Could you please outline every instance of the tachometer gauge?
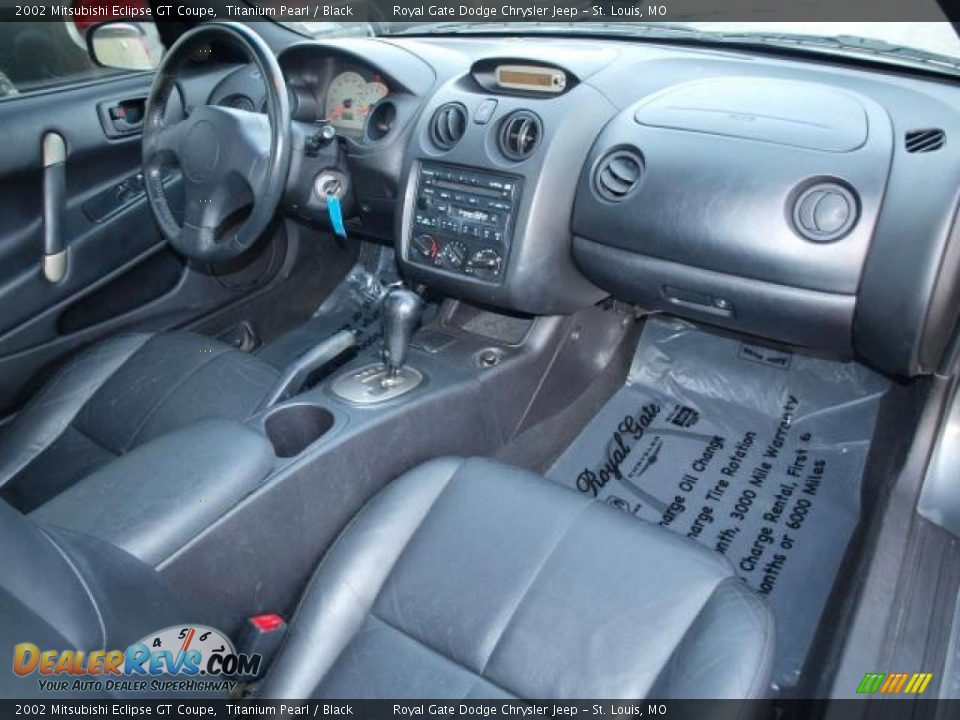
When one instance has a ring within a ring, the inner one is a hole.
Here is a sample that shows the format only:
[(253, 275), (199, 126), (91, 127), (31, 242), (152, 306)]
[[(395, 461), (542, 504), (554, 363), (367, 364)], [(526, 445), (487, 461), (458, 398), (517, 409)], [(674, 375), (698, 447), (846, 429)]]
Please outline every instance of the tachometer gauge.
[(389, 93), (389, 88), (377, 79), (369, 82), (359, 73), (349, 70), (337, 76), (332, 82), (327, 92), (326, 118), (339, 129), (354, 133), (362, 132), (367, 117), (373, 105)]
[(389, 91), (387, 87), (384, 83), (377, 80), (367, 82), (358, 99), (365, 109), (364, 116), (368, 115), (373, 105), (374, 105), (387, 95)]

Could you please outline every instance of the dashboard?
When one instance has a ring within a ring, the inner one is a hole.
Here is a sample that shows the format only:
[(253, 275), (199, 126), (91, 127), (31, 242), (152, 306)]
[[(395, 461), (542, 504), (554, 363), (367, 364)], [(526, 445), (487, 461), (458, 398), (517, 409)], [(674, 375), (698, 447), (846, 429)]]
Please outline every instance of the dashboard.
[[(734, 50), (540, 36), (500, 39), (495, 37), (353, 38), (294, 44), (278, 56), (295, 101), (293, 123), (305, 134), (319, 123), (333, 125), (355, 198), (351, 231), (395, 243), (403, 274), (450, 296), (529, 315), (574, 313), (608, 296), (774, 341), (862, 359), (891, 374), (912, 375), (934, 372), (954, 329), (960, 308), (960, 231), (955, 222), (960, 201), (960, 157), (950, 136), (960, 137), (960, 89), (948, 80), (904, 71)], [(245, 66), (224, 77), (211, 93), (211, 102), (261, 106)], [(287, 208), (294, 221), (315, 222), (303, 209), (320, 164), (304, 161), (291, 182), (298, 200)]]

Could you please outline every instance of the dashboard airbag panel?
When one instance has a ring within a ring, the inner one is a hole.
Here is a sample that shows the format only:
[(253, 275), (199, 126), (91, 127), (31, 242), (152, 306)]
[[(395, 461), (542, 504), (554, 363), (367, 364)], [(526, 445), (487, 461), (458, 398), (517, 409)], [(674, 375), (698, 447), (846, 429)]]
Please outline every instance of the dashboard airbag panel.
[(868, 138), (867, 116), (863, 104), (849, 93), (819, 84), (809, 82), (736, 77), (706, 80), (673, 87), (649, 100), (635, 112), (635, 121), (648, 126), (714, 134), (829, 152), (850, 152), (862, 146)]

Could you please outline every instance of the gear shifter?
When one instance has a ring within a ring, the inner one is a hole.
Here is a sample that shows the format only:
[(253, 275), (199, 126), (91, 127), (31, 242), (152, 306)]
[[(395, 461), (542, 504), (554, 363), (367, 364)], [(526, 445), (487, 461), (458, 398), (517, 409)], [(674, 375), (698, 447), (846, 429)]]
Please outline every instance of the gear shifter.
[(410, 341), (421, 319), (422, 301), (419, 295), (407, 289), (395, 288), (384, 297), (381, 306), (381, 316), (383, 336), (383, 362), (365, 365), (336, 379), (331, 386), (333, 393), (346, 402), (356, 405), (372, 405), (396, 399), (420, 386), (424, 379), (423, 374), (416, 368), (405, 364)]
[(395, 378), (403, 367), (406, 359), (409, 343), (420, 320), (422, 309), (422, 301), (419, 295), (409, 290), (401, 288), (394, 288), (384, 298), (381, 309), (384, 348), (383, 357), (387, 372), (386, 377), (390, 379)]

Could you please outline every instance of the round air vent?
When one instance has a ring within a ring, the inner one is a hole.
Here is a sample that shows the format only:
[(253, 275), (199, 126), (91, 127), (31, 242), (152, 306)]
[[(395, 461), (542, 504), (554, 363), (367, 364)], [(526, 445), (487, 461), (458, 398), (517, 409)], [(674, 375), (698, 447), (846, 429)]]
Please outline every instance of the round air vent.
[(437, 148), (446, 151), (452, 149), (464, 135), (467, 125), (467, 112), (464, 106), (458, 103), (447, 103), (438, 108), (435, 112), (430, 123), (430, 136), (432, 141)]
[(526, 110), (518, 110), (507, 116), (502, 122), (499, 135), (499, 146), (503, 154), (510, 160), (519, 161), (527, 159), (533, 152), (543, 137), (543, 130), (541, 120), (533, 113)]
[(854, 226), (858, 218), (858, 206), (857, 199), (853, 192), (839, 183), (826, 182), (816, 184), (801, 193), (794, 204), (793, 219), (798, 232), (806, 239), (815, 242), (831, 242), (845, 236)]
[(598, 163), (594, 175), (594, 186), (598, 194), (603, 198), (612, 202), (619, 202), (626, 198), (636, 187), (643, 173), (644, 165), (642, 156), (635, 150), (624, 149), (615, 151), (607, 155)]
[(397, 109), (393, 102), (387, 100), (383, 100), (376, 105), (371, 112), (368, 118), (366, 128), (367, 135), (371, 140), (376, 141), (382, 140), (390, 133), (397, 114)]

